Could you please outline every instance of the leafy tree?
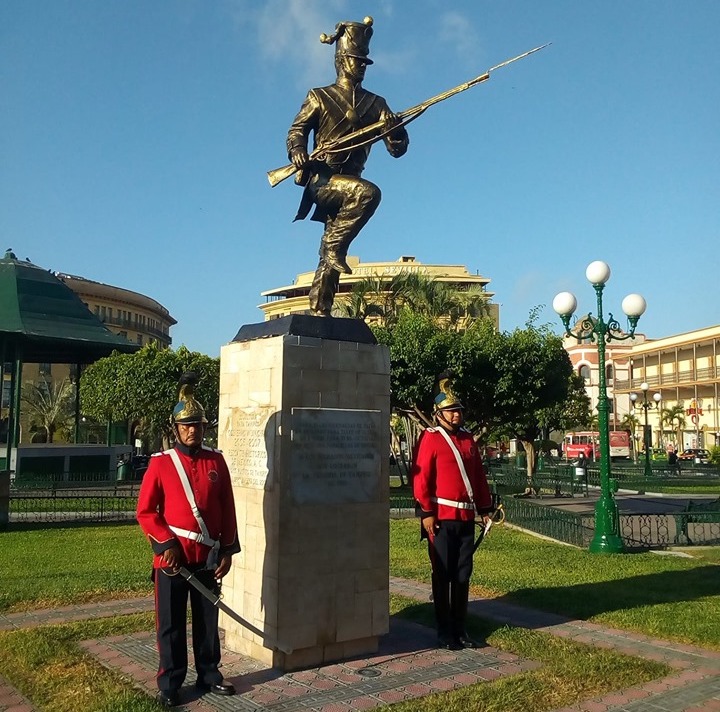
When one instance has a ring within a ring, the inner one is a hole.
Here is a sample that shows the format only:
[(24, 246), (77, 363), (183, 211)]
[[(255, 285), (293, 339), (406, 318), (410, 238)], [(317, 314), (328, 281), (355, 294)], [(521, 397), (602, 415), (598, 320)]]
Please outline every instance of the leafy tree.
[(560, 431), (565, 432), (575, 430), (582, 430), (590, 427), (592, 419), (590, 411), (590, 399), (585, 389), (583, 378), (573, 371), (569, 380), (567, 400), (542, 409), (539, 414), (539, 419), (544, 439), (548, 439), (551, 431)]
[(158, 348), (156, 344), (150, 344), (133, 354), (114, 354), (93, 364), (86, 369), (81, 380), (81, 402), (83, 413), (97, 420), (124, 420), (137, 422), (137, 433), (148, 439), (155, 445), (161, 442), (166, 448), (172, 435), (170, 417), (178, 396), (178, 380), (184, 371), (194, 371), (200, 376), (195, 395), (205, 408), (208, 420), (212, 423), (217, 421), (219, 396), (219, 360), (181, 347), (176, 351)]
[(109, 356), (98, 360), (85, 368), (80, 379), (80, 391), (81, 409), (83, 414), (100, 423), (128, 421), (134, 416), (134, 404), (130, 396), (134, 386), (130, 369), (131, 355), (114, 352)]
[(393, 407), (418, 427), (431, 421), (433, 391), (437, 375), (450, 367), (455, 374), (454, 387), (466, 405), (466, 421), (477, 438), (486, 431), (503, 429), (522, 442), (527, 456), (528, 476), (530, 480), (535, 467), (534, 441), (538, 439), (548, 409), (564, 406), (570, 393), (572, 404), (581, 399), (577, 389), (577, 382), (571, 380), (573, 370), (561, 338), (551, 333), (548, 328), (536, 328), (530, 322), (526, 328), (509, 333), (497, 333), (488, 319), (471, 322), (467, 329), (460, 331), (438, 324), (432, 316), (413, 312), (407, 309), (400, 313), (397, 323), (392, 328), (385, 326), (373, 327), (379, 342), (389, 345), (392, 366), (391, 387)]
[(438, 326), (431, 317), (405, 309), (401, 311), (397, 323), (390, 327), (385, 324), (372, 327), (378, 341), (389, 346), (392, 367), (391, 376), (391, 406), (408, 414), (418, 422), (427, 424), (431, 423), (433, 389), (437, 374), (447, 368), (453, 342), (457, 340), (458, 335)]
[(69, 380), (65, 379), (50, 385), (46, 381), (36, 384), (28, 382), (22, 385), (21, 400), (24, 405), (24, 409), (29, 418), (31, 426), (45, 431), (47, 443), (52, 443), (56, 433), (64, 431), (66, 435), (72, 426), (74, 413), (74, 389)]
[(503, 334), (499, 346), (492, 355), (499, 377), (495, 393), (496, 416), (522, 445), (526, 455), (528, 482), (530, 488), (535, 468), (535, 452), (534, 443), (540, 436), (543, 413), (548, 408), (567, 401), (571, 383), (572, 365), (560, 337), (552, 333), (547, 327), (536, 328), (530, 319), (524, 329), (518, 329), (508, 334)]

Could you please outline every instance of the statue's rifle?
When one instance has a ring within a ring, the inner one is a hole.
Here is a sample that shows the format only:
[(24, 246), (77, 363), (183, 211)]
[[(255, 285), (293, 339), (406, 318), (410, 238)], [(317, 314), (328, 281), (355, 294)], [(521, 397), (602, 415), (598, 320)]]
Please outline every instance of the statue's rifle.
[[(469, 81), (452, 88), (398, 114), (399, 122), (389, 127), (384, 119), (359, 129), (337, 139), (325, 145), (316, 147), (309, 156), (309, 160), (321, 160), (329, 154), (350, 151), (378, 141), (399, 128), (405, 126), (423, 114), (428, 108), (489, 79), (491, 72), (528, 56), (548, 46), (549, 42), (503, 62), (492, 67), (482, 74)], [(267, 174), (270, 185), (274, 187), (296, 173), (298, 169), (293, 163), (270, 171)]]

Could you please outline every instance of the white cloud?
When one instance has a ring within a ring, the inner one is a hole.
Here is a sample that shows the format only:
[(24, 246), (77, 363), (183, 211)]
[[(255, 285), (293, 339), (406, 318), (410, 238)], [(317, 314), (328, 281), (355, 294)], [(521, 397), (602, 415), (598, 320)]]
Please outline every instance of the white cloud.
[(459, 56), (464, 60), (474, 65), (480, 59), (482, 54), (479, 34), (466, 16), (456, 11), (450, 11), (441, 15), (438, 28), (438, 36), (440, 40), (452, 45)]
[[(320, 33), (332, 34), (337, 22), (344, 20), (362, 20), (364, 16), (358, 3), (351, 0), (229, 0), (233, 20), (244, 34), (248, 32), (252, 33), (261, 61), (281, 67), (291, 74), (296, 85), (303, 89), (328, 83), (334, 80), (334, 48), (319, 41)], [(383, 57), (383, 69), (392, 72), (404, 69), (408, 58), (398, 55)], [(391, 17), (394, 13), (394, 0), (380, 0), (379, 5), (376, 9), (382, 17)]]

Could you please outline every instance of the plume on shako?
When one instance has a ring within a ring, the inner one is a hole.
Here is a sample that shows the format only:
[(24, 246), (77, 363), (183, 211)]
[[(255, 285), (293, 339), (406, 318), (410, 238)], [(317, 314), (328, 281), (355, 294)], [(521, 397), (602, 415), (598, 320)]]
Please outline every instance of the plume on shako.
[(199, 379), (195, 372), (186, 372), (180, 377), (179, 382), (180, 387), (179, 396), (179, 400), (173, 409), (172, 420), (175, 423), (185, 424), (194, 423), (207, 423), (204, 407), (194, 398), (195, 387)]
[(356, 58), (367, 64), (374, 64), (369, 57), (369, 43), (373, 33), (373, 18), (367, 15), (362, 23), (349, 21), (344, 21), (337, 24), (334, 34), (330, 35), (323, 33), (320, 37), (320, 41), (325, 44), (335, 44), (336, 57), (343, 56), (348, 56)]
[(461, 409), (464, 407), (458, 396), (454, 392), (452, 388), (452, 383), (454, 374), (449, 370), (440, 374), (437, 379), (436, 391), (433, 408), (434, 412), (445, 409)]

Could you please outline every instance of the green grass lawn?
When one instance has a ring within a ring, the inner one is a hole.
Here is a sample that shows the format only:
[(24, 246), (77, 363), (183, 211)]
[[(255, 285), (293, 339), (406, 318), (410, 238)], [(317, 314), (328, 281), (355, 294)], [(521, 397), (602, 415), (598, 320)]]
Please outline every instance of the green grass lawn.
[[(659, 678), (669, 673), (669, 668), (665, 665), (624, 655), (555, 637), (546, 633), (496, 624), (478, 619), (471, 619), (468, 626), (472, 635), (501, 650), (542, 663), (538, 669), (500, 679), (490, 683), (482, 683), (393, 705), (391, 709), (398, 712), (467, 712), (474, 709), (489, 712), (541, 712), (567, 706), (582, 700)], [(426, 625), (433, 625), (433, 606), (392, 595), (390, 612)]]
[[(720, 650), (720, 548), (687, 549), (696, 558), (690, 559), (650, 554), (599, 555), (531, 537), (507, 527), (495, 527), (477, 552), (473, 590), (513, 602)], [(149, 593), (150, 548), (136, 524), (12, 529), (0, 535), (0, 613)], [(584, 646), (544, 634), (473, 619), (472, 632), (496, 647), (543, 663), (537, 670), (392, 707), (392, 709), (458, 712), (470, 709), (542, 712), (667, 674), (662, 665)], [(152, 629), (152, 615), (118, 616), (114, 618), (0, 633), (0, 669), (39, 709), (51, 712), (146, 712), (157, 708), (150, 698), (133, 689), (130, 679), (104, 669), (77, 645), (81, 640)], [(426, 581), (430, 577), (425, 548), (419, 540), (418, 520), (391, 521), (391, 574)], [(432, 625), (432, 605), (392, 596), (392, 613)]]
[(14, 527), (0, 535), (0, 612), (22, 611), (38, 607), (43, 608), (147, 594), (151, 592), (150, 574), (152, 563), (151, 548), (136, 523), (75, 526), (37, 525), (33, 527)]
[[(472, 584), (478, 593), (501, 597), (510, 602), (685, 642), (720, 649), (720, 568), (717, 564), (719, 549), (702, 548), (694, 559), (648, 554), (596, 554), (532, 537), (506, 527), (495, 527), (476, 554)], [(419, 525), (417, 520), (400, 520), (391, 524), (391, 571), (395, 575), (429, 581), (427, 558), (419, 542)]]

